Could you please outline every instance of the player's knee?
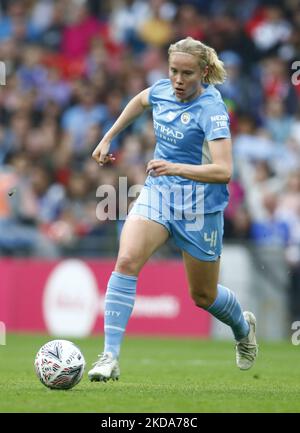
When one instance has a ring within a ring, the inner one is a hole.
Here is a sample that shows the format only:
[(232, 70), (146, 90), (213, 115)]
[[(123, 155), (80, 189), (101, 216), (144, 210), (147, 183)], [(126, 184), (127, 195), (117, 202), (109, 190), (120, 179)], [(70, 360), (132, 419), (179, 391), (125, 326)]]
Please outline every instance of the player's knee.
[(115, 269), (118, 272), (127, 275), (137, 275), (139, 271), (139, 264), (135, 257), (132, 255), (128, 254), (126, 255), (122, 255), (118, 257)]
[(192, 293), (192, 298), (196, 306), (201, 307), (199, 308), (207, 309), (214, 301), (214, 296), (213, 296), (208, 292), (202, 291), (204, 292), (199, 293), (195, 293), (197, 292)]

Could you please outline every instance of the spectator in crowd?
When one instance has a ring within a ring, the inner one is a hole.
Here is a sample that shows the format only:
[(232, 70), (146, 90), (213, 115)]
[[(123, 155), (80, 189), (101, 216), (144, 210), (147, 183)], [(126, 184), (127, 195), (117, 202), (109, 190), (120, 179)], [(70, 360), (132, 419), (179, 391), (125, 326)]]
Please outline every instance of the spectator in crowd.
[(278, 97), (271, 97), (266, 100), (265, 107), (265, 128), (269, 131), (272, 141), (276, 143), (278, 147), (281, 147), (287, 140), (291, 133), (292, 117), (285, 112), (282, 100)]
[(112, 12), (109, 19), (110, 23), (111, 34), (111, 38), (115, 40), (116, 42), (123, 43), (130, 46), (132, 42), (136, 41), (136, 44), (139, 45), (137, 38), (137, 32), (139, 29), (148, 18), (150, 13), (149, 3), (144, 1), (138, 0), (125, 0), (121, 6), (114, 5)]
[(283, 43), (287, 41), (291, 34), (292, 29), (292, 25), (285, 17), (285, 10), (278, 4), (271, 4), (273, 3), (260, 7), (258, 7), (247, 24), (247, 29), (257, 48), (265, 55), (272, 53)]
[(33, 170), (26, 154), (19, 153), (12, 156), (10, 165), (6, 165), (5, 169), (1, 171), (0, 176), (0, 254), (25, 255), (31, 255), (41, 257), (59, 257), (59, 251), (56, 247), (43, 233), (39, 228), (39, 220), (40, 216), (37, 200), (29, 178)]
[(227, 51), (220, 52), (220, 58), (224, 63), (227, 74), (227, 79), (223, 84), (218, 86), (218, 88), (224, 97), (224, 98), (227, 103), (231, 102), (235, 104), (237, 111), (250, 113), (254, 118), (258, 119), (260, 114), (257, 109), (262, 103), (262, 95), (260, 89), (253, 80), (249, 80), (249, 78), (243, 74), (243, 61), (240, 55), (233, 51)]
[(171, 24), (171, 20), (176, 10), (171, 3), (167, 2), (164, 0), (150, 0), (151, 10), (150, 17), (147, 18), (139, 29), (138, 34), (141, 41), (146, 45), (154, 46), (159, 47), (163, 47), (168, 45), (174, 37), (173, 33), (173, 29)]
[(81, 83), (79, 88), (78, 97), (78, 103), (65, 110), (62, 117), (62, 128), (64, 132), (64, 136), (63, 138), (65, 145), (70, 148), (72, 153), (76, 154), (81, 152), (84, 148), (85, 141), (90, 127), (104, 123), (107, 118), (107, 108), (105, 105), (97, 103), (97, 96), (94, 90), (89, 83)]
[(183, 38), (187, 36), (190, 36), (197, 40), (204, 40), (205, 36), (209, 22), (208, 18), (200, 14), (195, 4), (188, 2), (186, 3), (182, 3), (178, 9), (176, 15), (174, 19), (175, 23), (174, 30), (174, 39), (178, 40)]
[(281, 218), (276, 214), (276, 210), (278, 202), (278, 197), (276, 193), (271, 192), (267, 192), (263, 194), (263, 207), (265, 214), (264, 219), (259, 220), (255, 219), (252, 220), (251, 229), (251, 236), (254, 241), (256, 245), (265, 245), (273, 247), (285, 248), (288, 244), (290, 234), (288, 224)]

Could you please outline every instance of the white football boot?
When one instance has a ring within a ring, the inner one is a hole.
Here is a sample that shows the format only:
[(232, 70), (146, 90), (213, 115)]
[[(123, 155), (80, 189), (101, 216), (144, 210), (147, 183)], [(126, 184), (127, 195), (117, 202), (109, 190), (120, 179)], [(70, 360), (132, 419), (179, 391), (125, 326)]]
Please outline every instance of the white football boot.
[(120, 370), (118, 360), (114, 358), (111, 352), (106, 352), (108, 353), (103, 353), (99, 355), (99, 359), (93, 365), (94, 367), (88, 372), (88, 376), (91, 381), (102, 381), (106, 382), (110, 379), (114, 380), (118, 380), (120, 375)]
[(241, 340), (238, 341), (236, 345), (236, 362), (238, 367), (242, 370), (247, 370), (251, 368), (256, 358), (258, 351), (258, 345), (256, 341), (256, 335), (255, 337), (256, 327), (256, 319), (253, 313), (246, 311), (243, 314), (245, 319), (249, 324), (250, 329), (249, 330), (249, 334)]

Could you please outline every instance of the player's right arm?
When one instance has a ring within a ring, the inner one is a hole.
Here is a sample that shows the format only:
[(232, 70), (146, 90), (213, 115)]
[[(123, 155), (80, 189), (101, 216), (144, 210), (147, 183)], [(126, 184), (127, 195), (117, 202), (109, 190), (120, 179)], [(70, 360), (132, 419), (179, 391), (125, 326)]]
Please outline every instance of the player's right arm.
[(93, 159), (101, 166), (107, 162), (114, 159), (112, 155), (108, 153), (112, 139), (124, 129), (128, 126), (150, 106), (149, 97), (150, 88), (147, 88), (132, 98), (108, 132), (104, 136), (95, 149), (92, 154)]

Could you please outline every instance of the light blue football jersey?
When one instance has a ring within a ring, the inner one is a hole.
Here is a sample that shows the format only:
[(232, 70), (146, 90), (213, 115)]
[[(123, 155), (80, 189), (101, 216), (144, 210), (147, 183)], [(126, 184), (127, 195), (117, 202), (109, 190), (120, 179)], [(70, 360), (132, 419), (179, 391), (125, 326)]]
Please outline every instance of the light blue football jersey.
[[(208, 141), (220, 138), (230, 138), (229, 119), (228, 113), (219, 91), (212, 85), (204, 85), (205, 89), (201, 95), (189, 102), (181, 102), (176, 99), (170, 79), (163, 79), (156, 82), (150, 89), (149, 101), (153, 111), (153, 121), (156, 138), (156, 145), (154, 153), (154, 159), (161, 159), (176, 163), (196, 164), (205, 164), (212, 163), (208, 145)], [(147, 176), (146, 185), (157, 184), (170, 187), (175, 184), (190, 184), (195, 192), (201, 185), (203, 189), (204, 213), (210, 213), (225, 209), (228, 202), (228, 190), (226, 184), (215, 184), (203, 183), (176, 176), (161, 176), (157, 177)]]

